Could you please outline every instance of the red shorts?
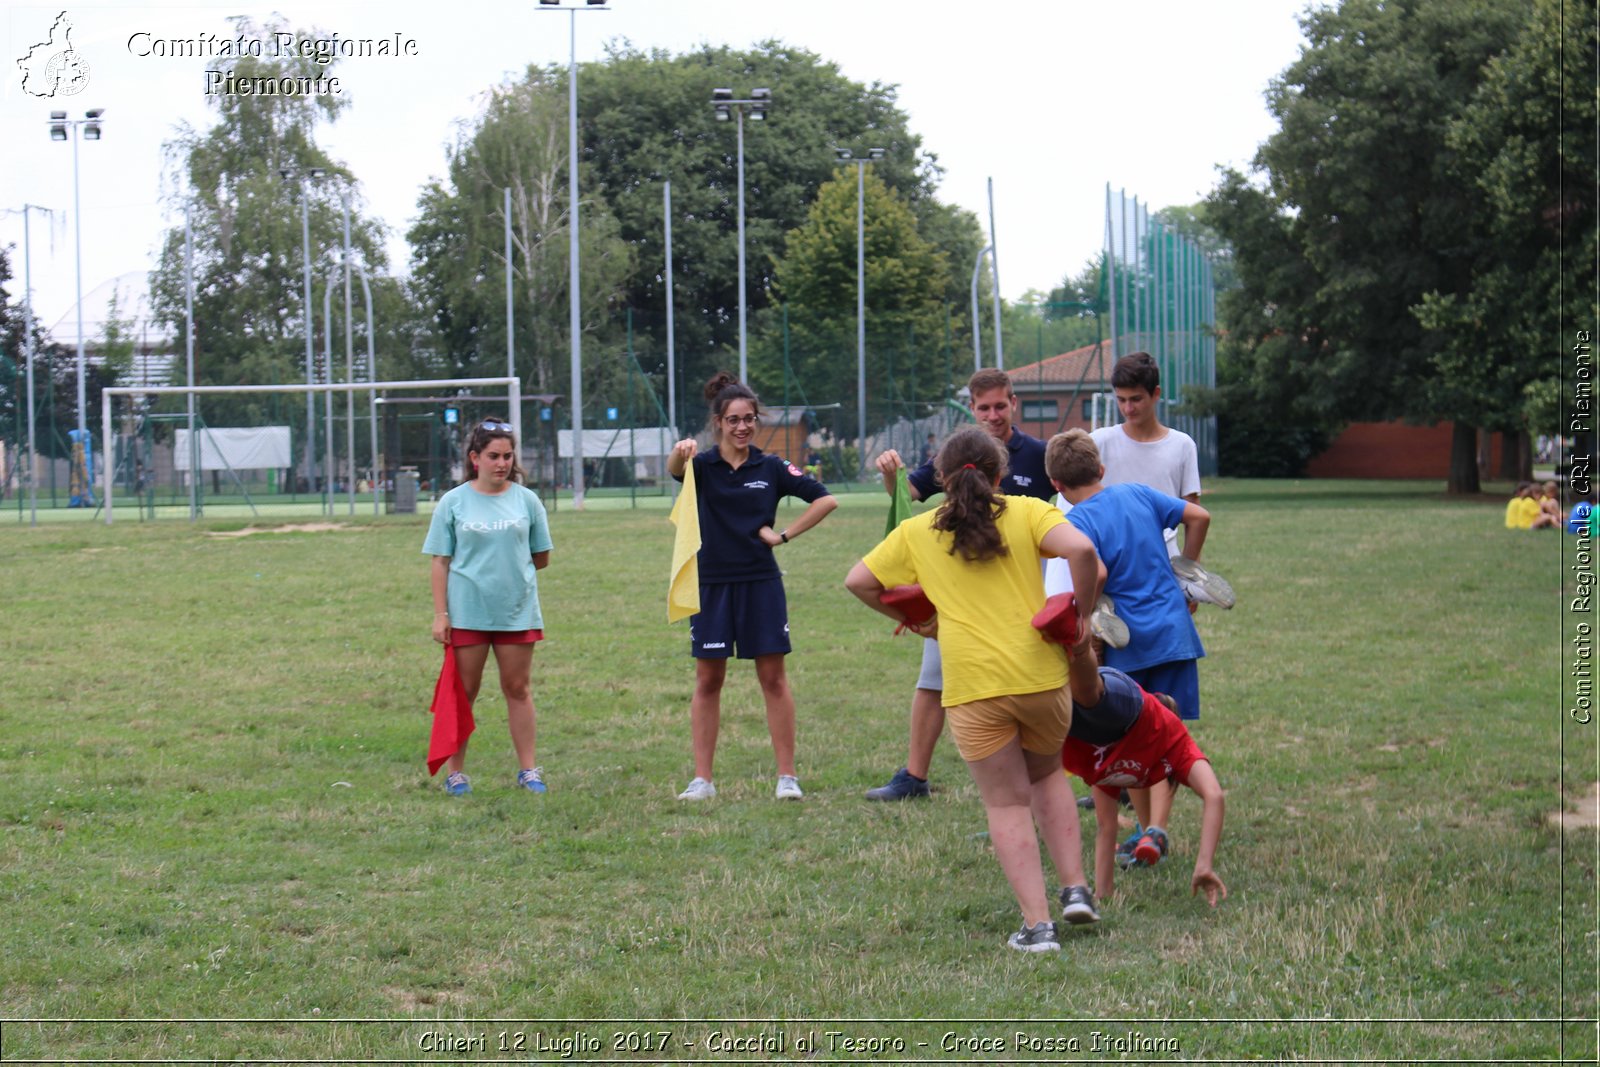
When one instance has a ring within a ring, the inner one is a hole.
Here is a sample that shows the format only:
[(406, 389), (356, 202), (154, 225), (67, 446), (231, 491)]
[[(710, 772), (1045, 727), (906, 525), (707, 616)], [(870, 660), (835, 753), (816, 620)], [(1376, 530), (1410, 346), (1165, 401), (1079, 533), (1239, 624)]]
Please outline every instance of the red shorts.
[(1114, 795), (1124, 788), (1144, 788), (1169, 778), (1187, 786), (1190, 769), (1195, 763), (1206, 759), (1178, 717), (1147, 692), (1139, 717), (1127, 736), (1109, 746), (1094, 746), (1069, 736), (1063, 748), (1063, 763), (1067, 770)]
[(542, 629), (533, 629), (514, 631), (484, 631), (452, 627), (450, 642), (452, 647), (460, 647), (480, 645), (509, 645), (532, 644), (544, 639)]

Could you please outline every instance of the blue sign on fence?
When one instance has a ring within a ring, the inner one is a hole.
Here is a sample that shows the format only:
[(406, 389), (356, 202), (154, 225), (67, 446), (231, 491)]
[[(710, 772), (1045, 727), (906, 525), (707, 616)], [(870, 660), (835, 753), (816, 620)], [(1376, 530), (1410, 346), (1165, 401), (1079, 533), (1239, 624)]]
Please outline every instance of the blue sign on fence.
[(551, 407), (546, 406), (541, 408), (540, 417), (541, 421), (551, 421), (553, 416), (553, 411)]
[(618, 408), (614, 407), (607, 407), (607, 417), (608, 421), (616, 421), (618, 417)]

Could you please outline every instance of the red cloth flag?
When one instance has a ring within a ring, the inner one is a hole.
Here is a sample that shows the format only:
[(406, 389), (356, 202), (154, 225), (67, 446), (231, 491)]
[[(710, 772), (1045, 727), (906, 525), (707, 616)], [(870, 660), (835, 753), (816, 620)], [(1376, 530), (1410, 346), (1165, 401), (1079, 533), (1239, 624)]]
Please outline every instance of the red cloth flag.
[(452, 646), (446, 646), (443, 664), (436, 686), (431, 708), (433, 719), (427, 762), (430, 776), (434, 775), (445, 762), (464, 747), (475, 727), (471, 706), (458, 670)]

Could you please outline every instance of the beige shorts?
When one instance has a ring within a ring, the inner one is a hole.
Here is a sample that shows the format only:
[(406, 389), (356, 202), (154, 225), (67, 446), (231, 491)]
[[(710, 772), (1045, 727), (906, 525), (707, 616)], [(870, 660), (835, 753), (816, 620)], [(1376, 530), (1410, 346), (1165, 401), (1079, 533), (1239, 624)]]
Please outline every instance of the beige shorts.
[(1064, 687), (1030, 694), (1006, 695), (948, 707), (946, 711), (948, 724), (963, 759), (974, 763), (995, 754), (1013, 739), (1019, 738), (1024, 750), (1040, 754), (1060, 753), (1070, 725), (1072, 706), (1068, 689)]

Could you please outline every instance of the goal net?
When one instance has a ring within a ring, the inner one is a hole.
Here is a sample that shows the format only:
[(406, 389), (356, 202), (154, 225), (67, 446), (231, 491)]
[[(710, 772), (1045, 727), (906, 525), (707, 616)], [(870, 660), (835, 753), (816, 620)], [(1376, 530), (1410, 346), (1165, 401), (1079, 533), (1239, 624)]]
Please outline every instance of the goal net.
[(522, 428), (520, 384), (513, 376), (396, 381), (232, 386), (129, 386), (103, 390), (100, 434), (106, 451), (100, 477), (105, 523), (113, 523), (118, 503), (138, 505), (141, 519), (167, 510), (198, 517), (208, 500), (259, 514), (262, 506), (293, 502), (331, 514), (342, 503), (352, 515), (359, 507), (379, 514), (387, 505), (415, 500), (416, 490), (438, 493), (457, 477), (464, 434), (483, 416), (510, 417), (527, 468), (532, 469)]

